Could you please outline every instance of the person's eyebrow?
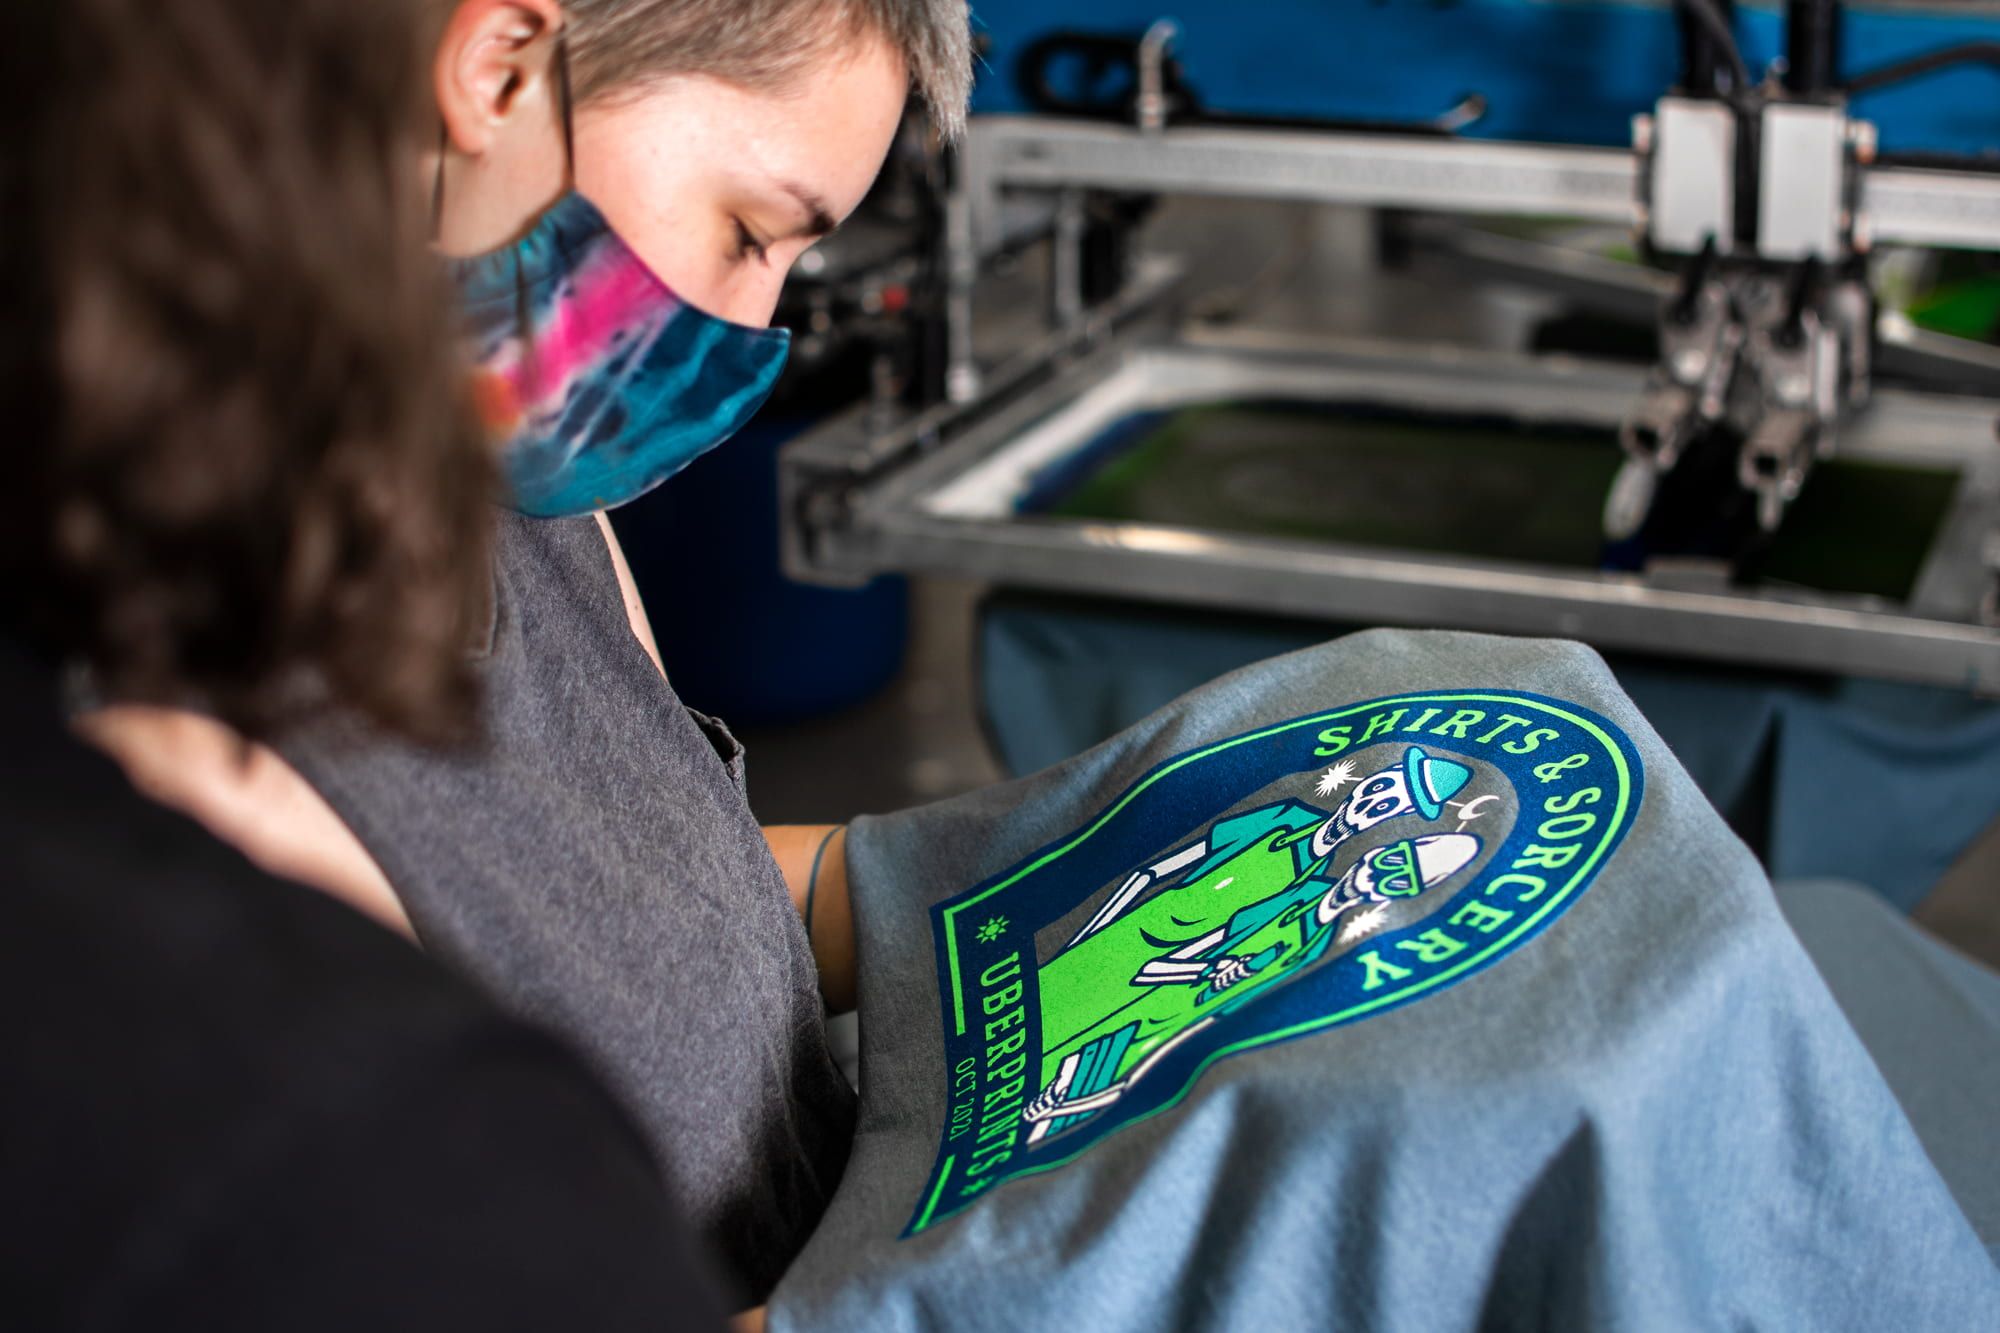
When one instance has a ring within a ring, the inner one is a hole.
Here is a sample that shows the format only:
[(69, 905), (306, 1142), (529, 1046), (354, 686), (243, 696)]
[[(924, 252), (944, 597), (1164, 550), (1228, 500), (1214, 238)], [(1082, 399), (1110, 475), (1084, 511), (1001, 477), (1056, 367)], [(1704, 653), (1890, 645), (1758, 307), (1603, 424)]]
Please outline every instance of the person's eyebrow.
[(805, 212), (807, 220), (804, 225), (796, 230), (796, 234), (819, 238), (829, 235), (837, 229), (838, 224), (820, 196), (801, 184), (790, 181), (778, 181), (778, 187), (800, 205)]

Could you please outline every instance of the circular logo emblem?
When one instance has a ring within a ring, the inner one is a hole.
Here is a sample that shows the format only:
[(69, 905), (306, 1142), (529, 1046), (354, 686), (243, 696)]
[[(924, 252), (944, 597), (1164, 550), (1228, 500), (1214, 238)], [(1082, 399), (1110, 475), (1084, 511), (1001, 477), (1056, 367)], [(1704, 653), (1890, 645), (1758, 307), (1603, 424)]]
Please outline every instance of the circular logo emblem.
[(1404, 695), (1353, 704), (1223, 740), (1160, 764), (1079, 827), (1007, 872), (934, 908), (950, 1107), (932, 1177), (905, 1235), (939, 1223), (1006, 1179), (1063, 1165), (1126, 1123), (1168, 1110), (1195, 1091), (1211, 1064), (1418, 1001), (1494, 964), (1544, 931), (1588, 886), (1630, 828), (1642, 794), (1641, 762), (1627, 738), (1603, 718), (1572, 703), (1501, 690)]

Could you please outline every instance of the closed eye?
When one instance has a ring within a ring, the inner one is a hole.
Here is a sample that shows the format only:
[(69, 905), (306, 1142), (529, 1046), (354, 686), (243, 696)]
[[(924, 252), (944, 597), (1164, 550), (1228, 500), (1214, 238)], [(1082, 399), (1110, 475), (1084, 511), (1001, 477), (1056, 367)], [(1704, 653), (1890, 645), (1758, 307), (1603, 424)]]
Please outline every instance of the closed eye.
[(764, 243), (760, 242), (741, 219), (734, 219), (738, 242), (736, 257), (740, 260), (754, 255), (761, 263), (768, 263), (768, 248)]

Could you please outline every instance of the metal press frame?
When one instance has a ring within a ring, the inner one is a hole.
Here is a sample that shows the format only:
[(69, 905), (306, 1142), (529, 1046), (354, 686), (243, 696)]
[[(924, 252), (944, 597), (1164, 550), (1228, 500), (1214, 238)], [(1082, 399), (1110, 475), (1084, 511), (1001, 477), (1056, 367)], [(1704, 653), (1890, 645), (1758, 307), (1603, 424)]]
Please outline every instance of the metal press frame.
[[(793, 443), (782, 459), (787, 569), (807, 581), (851, 584), (888, 571), (945, 574), (1018, 585), (1366, 623), (1430, 624), (1580, 638), (1604, 647), (1900, 679), (2000, 693), (2000, 638), (1989, 583), (2000, 553), (1985, 549), (2000, 526), (2000, 447), (1994, 444), (1992, 402), (1885, 391), (1841, 436), (1841, 456), (1928, 463), (1960, 472), (1951, 511), (1909, 603), (1550, 568), (1126, 523), (1081, 523), (953, 503), (1005, 472), (1009, 449), (1072, 412), (1072, 445), (1090, 438), (1078, 402), (1136, 405), (1262, 396), (1488, 410), (1537, 419), (1615, 425), (1644, 386), (1632, 368), (1385, 343), (1313, 344), (1243, 335), (1228, 344), (1162, 329), (1146, 319), (1173, 274), (1147, 262), (1115, 297), (1094, 309), (1082, 297), (1085, 191), (1249, 197), (1468, 215), (1538, 215), (1643, 226), (1642, 159), (1627, 151), (1392, 134), (1169, 126), (1145, 115), (1136, 126), (1028, 116), (979, 117), (970, 127), (946, 204), (946, 402), (898, 421), (861, 407)], [(2000, 176), (1869, 166), (1859, 175), (1856, 229), (1873, 243), (2000, 248)], [(972, 354), (976, 288), (985, 258), (1003, 245), (1003, 203), (1027, 191), (1049, 201), (1051, 329), (998, 365), (981, 365)]]
[(991, 412), (936, 416), (916, 429), (878, 434), (860, 409), (795, 444), (785, 460), (788, 503), (833, 506), (788, 529), (788, 566), (821, 581), (859, 581), (889, 570), (941, 574), (1022, 586), (1352, 622), (1439, 625), (1578, 638), (1608, 648), (1862, 674), (2000, 693), (2000, 632), (1977, 624), (1977, 545), (2000, 511), (2000, 447), (1968, 452), (1968, 439), (1991, 440), (1991, 409), (1976, 400), (1888, 391), (1843, 442), (1844, 457), (1964, 469), (1941, 535), (1907, 607), (1866, 597), (1697, 585), (1677, 587), (1641, 577), (1162, 526), (1015, 514), (1010, 507), (1038, 471), (1125, 414), (1205, 401), (1274, 399), (1500, 414), (1519, 421), (1614, 427), (1642, 380), (1632, 367), (1385, 342), (1244, 336), (1192, 341), (1143, 328), (1112, 339)]

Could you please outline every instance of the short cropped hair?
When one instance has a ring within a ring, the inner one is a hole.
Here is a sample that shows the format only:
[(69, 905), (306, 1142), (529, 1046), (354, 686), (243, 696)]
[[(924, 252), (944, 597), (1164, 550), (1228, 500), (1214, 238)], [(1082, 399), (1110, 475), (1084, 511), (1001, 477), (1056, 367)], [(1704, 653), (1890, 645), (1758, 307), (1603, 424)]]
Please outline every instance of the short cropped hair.
[(704, 74), (754, 90), (781, 90), (797, 81), (816, 60), (858, 36), (873, 34), (886, 39), (901, 55), (938, 131), (949, 141), (962, 133), (972, 78), (970, 22), (967, 0), (564, 0), (574, 91), (579, 102), (613, 99), (643, 89), (650, 81), (686, 74)]
[(468, 410), (440, 268), (428, 251), (428, 201), (420, 169), (428, 84), (413, 0), (67, 0), (6, 6), (0, 25), (0, 348), (0, 418), (9, 428), (7, 484), (0, 486), (0, 622), (53, 658), (85, 666), (92, 696), (200, 707), (251, 735), (265, 735), (327, 704), (417, 739), (445, 739), (470, 731), (478, 702), (467, 648), (486, 606), (494, 458)]

